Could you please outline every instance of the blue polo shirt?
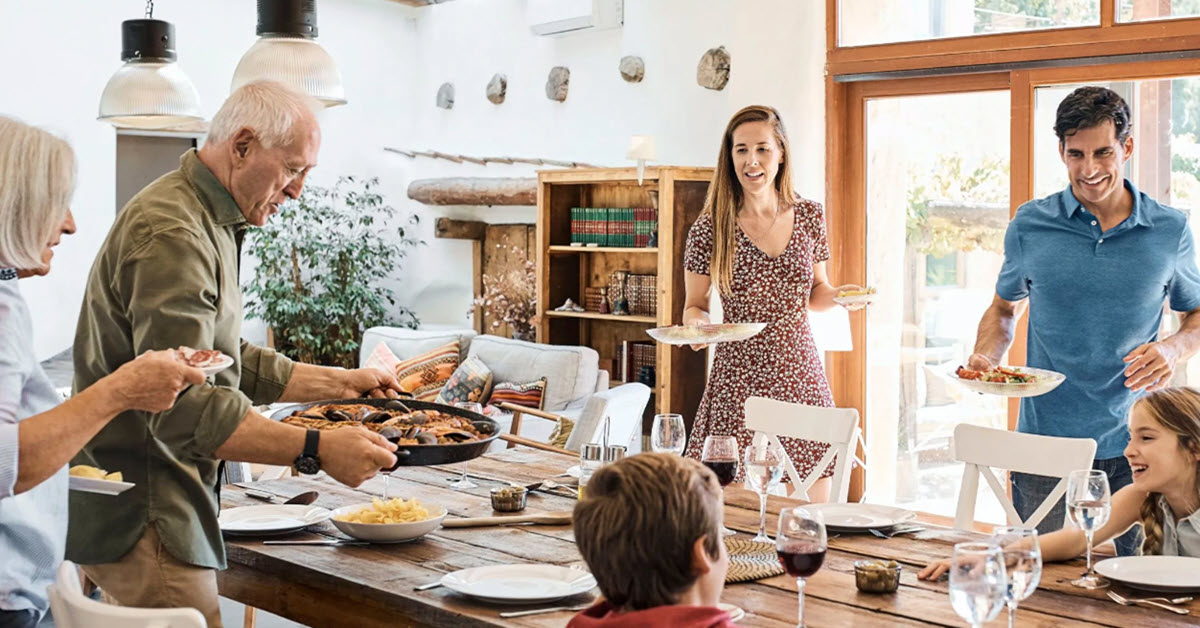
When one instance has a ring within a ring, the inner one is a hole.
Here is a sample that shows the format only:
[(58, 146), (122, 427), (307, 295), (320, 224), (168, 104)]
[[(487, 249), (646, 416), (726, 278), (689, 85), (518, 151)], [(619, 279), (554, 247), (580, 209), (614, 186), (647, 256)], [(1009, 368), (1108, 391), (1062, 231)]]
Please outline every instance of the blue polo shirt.
[(1065, 373), (1066, 381), (1049, 394), (1022, 399), (1018, 430), (1026, 433), (1070, 437), (1089, 437), (1098, 441), (1097, 459), (1121, 457), (1130, 437), (1125, 422), (1130, 405), (1141, 395), (1124, 387), (1124, 356), (1139, 345), (1156, 340), (1166, 299), (1173, 311), (1185, 312), (1200, 308), (1200, 280), (1186, 214), (1157, 202), (1124, 181), (1134, 200), (1132, 215), (1104, 233), (1097, 218), (1079, 203), (1068, 186), (1063, 192), (1022, 204), (1008, 227), (1004, 242), (1005, 258), (995, 289), (999, 297), (1012, 302), (1029, 298), (1027, 365)]

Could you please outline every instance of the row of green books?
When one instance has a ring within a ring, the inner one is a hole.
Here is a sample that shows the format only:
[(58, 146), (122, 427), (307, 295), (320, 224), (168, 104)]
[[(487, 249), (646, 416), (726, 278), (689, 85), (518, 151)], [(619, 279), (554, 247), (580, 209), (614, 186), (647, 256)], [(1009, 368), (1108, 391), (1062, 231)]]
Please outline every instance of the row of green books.
[(656, 210), (652, 208), (607, 208), (573, 207), (571, 211), (571, 243), (593, 244), (610, 247), (646, 247), (657, 230), (657, 219)]

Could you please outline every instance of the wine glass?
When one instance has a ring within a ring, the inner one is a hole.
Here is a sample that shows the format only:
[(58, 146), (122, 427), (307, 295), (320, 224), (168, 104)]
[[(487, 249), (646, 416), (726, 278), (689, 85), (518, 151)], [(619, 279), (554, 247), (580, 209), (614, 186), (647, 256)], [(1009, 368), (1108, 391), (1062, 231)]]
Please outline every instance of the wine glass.
[(827, 549), (827, 539), (825, 526), (820, 512), (802, 507), (781, 510), (778, 531), (775, 543), (779, 559), (788, 574), (796, 578), (798, 597), (798, 627), (804, 627), (804, 595), (805, 579), (815, 574), (823, 564)]
[[(738, 473), (739, 459), (738, 443), (734, 437), (729, 435), (708, 435), (704, 441), (701, 462), (714, 472), (722, 488), (733, 482)], [(730, 536), (736, 533), (723, 526), (722, 531), (723, 536)]]
[(1042, 561), (1036, 529), (1027, 529), (1019, 527), (997, 527), (993, 530), (991, 541), (1002, 547), (1002, 552), (1005, 564), (1007, 583), (1006, 601), (1008, 612), (1009, 628), (1015, 628), (1015, 614), (1019, 602), (1028, 598), (1036, 589), (1039, 583), (1042, 569)]
[(949, 576), (949, 594), (954, 611), (972, 626), (978, 628), (998, 615), (1005, 602), (1008, 587), (1002, 549), (993, 543), (958, 543), (954, 547)]
[(651, 432), (651, 450), (657, 453), (673, 453), (677, 455), (683, 455), (686, 443), (686, 430), (682, 415), (676, 414), (656, 414), (653, 421)]
[(1071, 472), (1068, 477), (1066, 500), (1069, 514), (1076, 525), (1085, 532), (1087, 544), (1087, 571), (1078, 579), (1071, 582), (1074, 586), (1087, 589), (1096, 589), (1108, 587), (1109, 582), (1096, 574), (1093, 568), (1093, 538), (1095, 531), (1104, 526), (1109, 519), (1111, 507), (1111, 496), (1107, 475), (1102, 471), (1091, 469), (1084, 469)]
[[(453, 488), (459, 490), (467, 490), (479, 486), (470, 480), (467, 473), (469, 461), (463, 461), (461, 477), (450, 485)], [(454, 407), (462, 409), (482, 415), (483, 409), (480, 403), (473, 402), (454, 402)]]
[(757, 445), (753, 444), (745, 448), (744, 457), (745, 471), (751, 487), (760, 497), (760, 522), (758, 534), (752, 539), (757, 542), (771, 543), (772, 539), (766, 534), (766, 517), (767, 495), (780, 481), (784, 468), (785, 453), (777, 441), (770, 441)]

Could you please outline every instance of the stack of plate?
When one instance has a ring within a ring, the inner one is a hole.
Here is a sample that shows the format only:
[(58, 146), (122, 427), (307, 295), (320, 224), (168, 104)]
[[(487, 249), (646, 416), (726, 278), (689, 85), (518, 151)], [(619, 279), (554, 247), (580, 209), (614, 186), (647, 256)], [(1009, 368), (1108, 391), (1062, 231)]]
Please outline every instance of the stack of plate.
[(1096, 563), (1095, 570), (1101, 575), (1109, 579), (1136, 588), (1151, 591), (1167, 593), (1178, 593), (1200, 591), (1200, 558), (1173, 556), (1132, 556), (1107, 559)]
[(448, 589), (483, 601), (504, 604), (527, 604), (544, 603), (587, 592), (596, 586), (595, 578), (589, 573), (578, 569), (545, 564), (521, 564), (517, 565), (496, 565), (464, 569), (444, 575), (441, 582)]
[(803, 507), (809, 510), (821, 513), (828, 531), (836, 533), (862, 533), (872, 529), (884, 531), (912, 520), (917, 516), (915, 512), (892, 506), (857, 503), (829, 503), (827, 504), (814, 504)]
[(239, 536), (260, 536), (285, 534), (298, 531), (315, 524), (328, 520), (332, 513), (326, 508), (308, 505), (282, 505), (268, 505), (237, 507), (221, 510), (218, 519), (220, 529), (227, 534)]

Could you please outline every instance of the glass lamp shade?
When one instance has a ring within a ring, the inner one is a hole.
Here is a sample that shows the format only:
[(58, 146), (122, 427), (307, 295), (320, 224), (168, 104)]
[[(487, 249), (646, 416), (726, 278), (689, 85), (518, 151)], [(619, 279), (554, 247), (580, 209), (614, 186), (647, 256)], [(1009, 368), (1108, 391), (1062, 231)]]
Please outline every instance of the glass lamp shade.
[(279, 81), (310, 95), (329, 107), (346, 104), (341, 76), (331, 56), (317, 43), (310, 39), (294, 37), (263, 36), (244, 54), (235, 71), (232, 82), (231, 91), (256, 80), (269, 79)]

